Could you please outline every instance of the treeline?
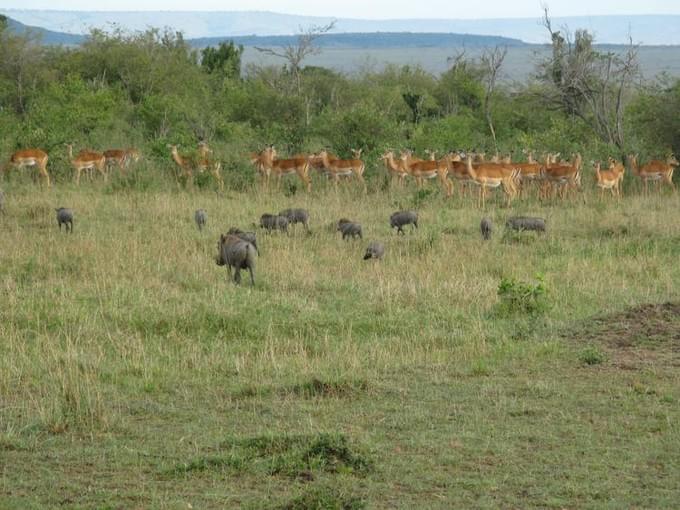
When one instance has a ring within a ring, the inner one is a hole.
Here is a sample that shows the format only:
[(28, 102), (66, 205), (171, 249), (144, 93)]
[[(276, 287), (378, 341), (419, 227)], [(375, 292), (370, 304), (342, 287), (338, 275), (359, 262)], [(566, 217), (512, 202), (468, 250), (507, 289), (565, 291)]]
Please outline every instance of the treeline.
[(500, 83), (503, 53), (497, 50), (473, 61), (462, 54), (452, 55), (450, 70), (436, 77), (417, 67), (389, 67), (379, 73), (368, 69), (351, 77), (320, 67), (304, 66), (304, 56), (314, 51), (314, 33), (283, 49), (280, 67), (241, 67), (241, 48), (231, 43), (196, 51), (178, 33), (156, 30), (139, 33), (93, 31), (79, 48), (44, 47), (29, 34), (15, 35), (0, 26), (0, 158), (5, 161), (15, 149), (40, 146), (50, 154), (50, 173), (58, 178), (70, 175), (64, 143), (74, 142), (76, 148), (139, 147), (147, 160), (163, 170), (173, 168), (166, 144), (179, 144), (185, 152), (193, 150), (199, 140), (207, 140), (224, 165), (226, 177), (239, 175), (239, 185), (253, 175), (246, 154), (273, 143), (280, 154), (316, 151), (326, 147), (344, 158), (352, 148), (363, 148), (369, 176), (375, 173), (379, 155), (388, 148), (441, 151), (472, 148), (489, 153), (514, 151), (518, 160), (523, 149), (560, 151), (564, 156), (578, 151), (591, 159), (636, 152), (644, 159), (671, 151), (680, 152), (680, 81), (663, 77), (644, 82), (636, 71), (634, 60), (596, 52), (588, 32), (578, 32), (570, 39), (553, 32), (553, 57), (536, 66), (536, 76), (527, 84)]

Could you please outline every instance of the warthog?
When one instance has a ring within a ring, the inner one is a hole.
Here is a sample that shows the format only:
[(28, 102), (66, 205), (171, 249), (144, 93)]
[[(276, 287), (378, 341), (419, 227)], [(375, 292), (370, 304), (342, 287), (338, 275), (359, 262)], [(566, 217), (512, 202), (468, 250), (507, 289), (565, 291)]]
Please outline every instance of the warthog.
[(289, 225), (291, 224), (302, 223), (308, 233), (310, 232), (309, 227), (309, 214), (307, 210), (298, 208), (296, 209), (286, 209), (280, 212), (279, 216), (287, 217)]
[(283, 216), (268, 214), (263, 214), (260, 219), (260, 227), (264, 228), (269, 231), (276, 230), (280, 230), (288, 233), (288, 219)]
[(362, 228), (360, 224), (347, 220), (343, 218), (338, 222), (337, 231), (342, 232), (342, 239), (344, 240), (349, 237), (355, 238), (357, 237), (362, 238)]
[(241, 284), (241, 277), (240, 273), (241, 269), (247, 269), (250, 273), (251, 283), (254, 287), (254, 276), (256, 249), (252, 244), (242, 239), (235, 235), (221, 235), (218, 244), (218, 253), (216, 259), (217, 265), (226, 265), (228, 269), (230, 278), (232, 266), (235, 271), (233, 279), (236, 284)]
[(260, 255), (259, 249), (257, 243), (256, 233), (252, 232), (247, 232), (235, 227), (233, 227), (228, 230), (227, 234), (231, 235), (235, 235), (245, 241), (250, 242), (254, 246), (256, 250), (258, 255)]
[(390, 217), (390, 224), (391, 228), (397, 228), (397, 233), (405, 234), (403, 228), (405, 225), (412, 224), (414, 228), (418, 228), (418, 216), (416, 212), (412, 211), (399, 211), (394, 213)]
[(380, 259), (384, 256), (385, 248), (384, 244), (376, 241), (371, 241), (366, 250), (365, 254), (363, 258), (365, 260), (372, 259), (370, 258)]
[(493, 226), (492, 221), (488, 218), (482, 218), (480, 225), (481, 234), (484, 240), (490, 240), (492, 234)]
[(55, 210), (59, 228), (61, 232), (62, 223), (65, 227), (65, 230), (72, 233), (73, 229), (73, 210), (68, 208), (61, 207), (56, 209)]
[(510, 217), (506, 222), (506, 228), (518, 231), (528, 230), (540, 232), (545, 232), (546, 228), (545, 221), (543, 218), (533, 217)]
[(206, 225), (207, 221), (207, 212), (203, 209), (199, 209), (195, 211), (195, 213), (194, 218), (196, 223), (199, 230), (202, 230), (205, 225)]

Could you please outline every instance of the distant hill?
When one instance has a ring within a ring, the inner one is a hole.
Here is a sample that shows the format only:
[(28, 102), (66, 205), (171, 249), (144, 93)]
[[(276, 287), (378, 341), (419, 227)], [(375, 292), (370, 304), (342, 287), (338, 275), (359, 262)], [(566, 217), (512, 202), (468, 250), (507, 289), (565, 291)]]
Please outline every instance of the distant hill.
[[(315, 41), (315, 45), (321, 48), (369, 48), (373, 49), (390, 48), (410, 48), (483, 47), (504, 46), (513, 47), (527, 45), (522, 40), (503, 37), (448, 33), (388, 33), (379, 32), (375, 33), (356, 33), (324, 34)], [(297, 36), (246, 36), (197, 38), (188, 40), (192, 45), (198, 47), (213, 46), (223, 41), (232, 41), (237, 44), (249, 47), (255, 46), (266, 47), (285, 46), (295, 42)]]
[(81, 35), (56, 32), (39, 27), (25, 25), (11, 18), (6, 18), (8, 29), (12, 32), (18, 34), (24, 34), (29, 31), (38, 35), (42, 43), (48, 45), (76, 45), (80, 44), (84, 41), (85, 37)]
[[(91, 27), (106, 28), (116, 25), (132, 30), (144, 30), (149, 27), (170, 27), (183, 32), (187, 38), (214, 38), (257, 35), (289, 35), (297, 33), (300, 27), (325, 24), (335, 18), (302, 16), (256, 11), (136, 11), (69, 11), (4, 9), (0, 8), (0, 12), (27, 25), (40, 26), (50, 30), (76, 34), (86, 34)], [(337, 19), (334, 33), (371, 33), (375, 32), (400, 33), (449, 33), (487, 35), (517, 39), (530, 43), (549, 43), (547, 31), (539, 23), (539, 6), (537, 2), (537, 18), (481, 19), (473, 20), (451, 19), (395, 19), (383, 20)], [(554, 27), (568, 26), (572, 31), (578, 28), (587, 29), (595, 34), (597, 43), (625, 44), (630, 33), (635, 41), (647, 45), (680, 45), (680, 15), (622, 15), (618, 16), (556, 17), (552, 19)]]

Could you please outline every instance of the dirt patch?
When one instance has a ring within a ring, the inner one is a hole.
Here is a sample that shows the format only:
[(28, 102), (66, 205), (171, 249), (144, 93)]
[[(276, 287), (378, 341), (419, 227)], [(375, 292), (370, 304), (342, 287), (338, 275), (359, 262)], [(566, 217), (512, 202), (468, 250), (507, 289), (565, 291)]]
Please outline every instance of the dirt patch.
[(581, 323), (563, 333), (561, 337), (583, 344), (598, 344), (607, 352), (611, 364), (623, 369), (637, 369), (649, 363), (660, 363), (680, 366), (680, 307), (680, 303), (665, 303), (661, 304), (646, 304), (631, 308), (618, 313), (595, 317)]

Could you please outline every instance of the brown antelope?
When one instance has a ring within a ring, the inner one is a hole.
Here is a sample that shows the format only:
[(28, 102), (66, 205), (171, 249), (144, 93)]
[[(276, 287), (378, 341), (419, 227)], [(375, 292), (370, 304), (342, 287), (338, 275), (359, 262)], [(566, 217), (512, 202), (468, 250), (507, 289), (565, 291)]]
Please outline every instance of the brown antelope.
[(8, 173), (10, 167), (12, 167), (20, 169), (26, 167), (35, 167), (38, 169), (40, 178), (45, 180), (47, 187), (50, 187), (50, 178), (46, 168), (48, 160), (48, 155), (40, 149), (25, 149), (17, 151), (11, 155), (9, 160), (3, 169), (3, 173)]
[[(340, 176), (349, 176), (354, 175), (362, 184), (366, 191), (366, 185), (363, 176), (365, 165), (361, 159), (351, 159), (347, 160), (339, 159), (331, 155), (324, 149), (316, 155), (321, 158), (327, 173), (333, 178), (336, 188)], [(359, 155), (362, 151), (358, 151)]]
[(487, 163), (480, 163), (473, 165), (472, 158), (468, 157), (466, 160), (466, 168), (468, 173), (472, 178), (474, 182), (480, 186), (479, 195), (479, 203), (483, 209), (485, 205), (486, 188), (494, 189), (502, 186), (503, 191), (506, 194), (508, 205), (516, 193), (515, 179), (518, 177), (519, 171), (506, 165)]
[(394, 181), (395, 176), (400, 187), (404, 185), (404, 181), (406, 176), (408, 175), (408, 171), (404, 167), (402, 159), (395, 159), (393, 151), (387, 151), (380, 157), (384, 162), (387, 169), (388, 173)]
[(524, 163), (515, 163), (514, 165), (520, 172), (520, 197), (524, 192), (526, 187), (531, 183), (538, 183), (542, 178), (541, 172), (542, 168), (541, 164), (533, 160), (533, 152), (524, 150), (528, 160)]
[(94, 151), (82, 150), (74, 157), (72, 144), (67, 144), (68, 155), (76, 174), (76, 184), (79, 185), (80, 181), (80, 177), (83, 170), (98, 170), (106, 182), (107, 178), (105, 170), (106, 157), (102, 153)]
[(116, 166), (118, 167), (121, 173), (125, 174), (125, 169), (129, 166), (131, 162), (137, 162), (140, 158), (140, 151), (134, 148), (128, 148), (126, 149), (110, 149), (103, 152), (105, 159), (105, 166), (107, 171)]
[(672, 154), (667, 157), (665, 161), (657, 160), (650, 161), (641, 167), (638, 166), (637, 155), (632, 155), (628, 157), (633, 174), (643, 180), (645, 188), (645, 195), (648, 195), (648, 181), (655, 181), (658, 190), (661, 181), (667, 183), (675, 192), (675, 187), (672, 180), (675, 166), (678, 166), (678, 160)]
[(179, 154), (177, 145), (168, 144), (167, 146), (171, 152), (171, 156), (173, 160), (180, 169), (181, 175), (185, 177), (188, 186), (193, 185), (193, 164), (188, 157), (185, 157)]
[(285, 159), (277, 159), (274, 147), (270, 146), (262, 153), (261, 161), (266, 173), (268, 181), (271, 174), (277, 177), (277, 185), (280, 186), (282, 176), (296, 173), (305, 186), (305, 188), (309, 193), (311, 190), (311, 180), (309, 176), (310, 156), (305, 157), (301, 156)]
[(414, 160), (408, 151), (401, 156), (405, 168), (409, 169), (411, 174), (416, 180), (419, 187), (422, 187), (424, 179), (438, 178), (447, 197), (451, 196), (453, 187), (452, 183), (447, 179), (450, 162), (448, 156), (440, 160)]
[(561, 198), (566, 198), (570, 189), (574, 190), (581, 185), (581, 167), (582, 159), (580, 154), (576, 154), (572, 159), (571, 164), (554, 164), (553, 159), (556, 159), (556, 156), (552, 157), (548, 156), (546, 159), (546, 163), (542, 171), (542, 176), (545, 181), (553, 190), (553, 196), (555, 196), (559, 190)]
[(224, 190), (224, 183), (221, 174), (222, 163), (218, 160), (214, 161), (209, 157), (213, 152), (205, 141), (199, 141), (198, 146), (199, 158), (197, 164), (197, 169), (201, 174), (207, 170), (211, 173), (218, 183), (219, 189)]
[(474, 181), (467, 170), (467, 162), (462, 160), (461, 156), (458, 152), (449, 153), (449, 167), (448, 176), (453, 187), (453, 180), (457, 180), (460, 185), (461, 195), (462, 196), (467, 194), (468, 185), (474, 183)]
[(624, 170), (623, 166), (610, 158), (610, 165), (608, 170), (601, 170), (601, 166), (600, 161), (594, 164), (596, 183), (597, 186), (600, 190), (600, 195), (603, 199), (605, 190), (610, 190), (612, 196), (620, 197), (620, 182), (622, 181), (624, 174)]

